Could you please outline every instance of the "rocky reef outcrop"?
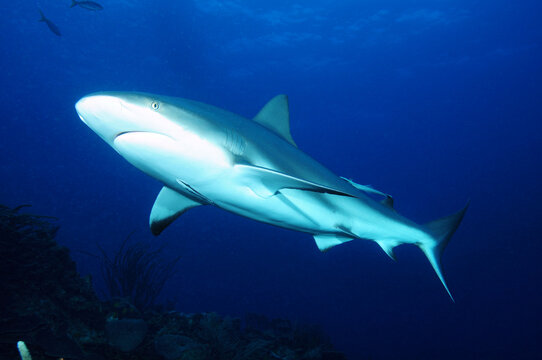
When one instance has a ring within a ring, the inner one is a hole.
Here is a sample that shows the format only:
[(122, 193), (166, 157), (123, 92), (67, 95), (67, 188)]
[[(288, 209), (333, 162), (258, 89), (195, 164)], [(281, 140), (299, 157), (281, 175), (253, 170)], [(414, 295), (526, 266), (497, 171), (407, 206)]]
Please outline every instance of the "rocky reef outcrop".
[(317, 327), (295, 324), (287, 320), (267, 318), (261, 315), (249, 314), (243, 319), (224, 317), (214, 313), (185, 314), (175, 311), (167, 311), (154, 308), (139, 310), (125, 298), (115, 298), (108, 301), (100, 301), (94, 291), (90, 277), (83, 278), (77, 273), (76, 266), (70, 257), (68, 249), (57, 244), (55, 238), (58, 227), (54, 218), (28, 214), (24, 206), (13, 208), (0, 205), (0, 295), (0, 359), (18, 359), (17, 342), (23, 340), (35, 360), (43, 359), (120, 360), (257, 360), (261, 359), (306, 360), (337, 360), (346, 359), (343, 354), (334, 350), (329, 340)]

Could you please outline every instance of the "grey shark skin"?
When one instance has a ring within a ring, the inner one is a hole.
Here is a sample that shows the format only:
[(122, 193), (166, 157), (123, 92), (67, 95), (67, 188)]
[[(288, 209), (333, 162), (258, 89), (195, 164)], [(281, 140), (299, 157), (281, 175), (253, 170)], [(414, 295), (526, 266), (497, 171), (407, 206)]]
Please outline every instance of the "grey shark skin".
[[(390, 257), (394, 258), (393, 247), (403, 244), (416, 244), (426, 255), (448, 293), (452, 297), (444, 279), (440, 263), (441, 254), (463, 218), (468, 206), (455, 214), (420, 226), (394, 211), (392, 197), (369, 187), (338, 176), (298, 149), (290, 134), (288, 102), (286, 95), (274, 97), (252, 120), (206, 104), (184, 99), (141, 93), (119, 92), (102, 92), (86, 96), (77, 102), (76, 109), (81, 120), (135, 167), (164, 184), (153, 206), (150, 217), (150, 228), (156, 236), (187, 209), (202, 205), (213, 205), (236, 214), (269, 224), (312, 234), (319, 249), (324, 252), (336, 245), (355, 239), (368, 239), (377, 242)], [(375, 194), (383, 197), (383, 201), (373, 200)]]

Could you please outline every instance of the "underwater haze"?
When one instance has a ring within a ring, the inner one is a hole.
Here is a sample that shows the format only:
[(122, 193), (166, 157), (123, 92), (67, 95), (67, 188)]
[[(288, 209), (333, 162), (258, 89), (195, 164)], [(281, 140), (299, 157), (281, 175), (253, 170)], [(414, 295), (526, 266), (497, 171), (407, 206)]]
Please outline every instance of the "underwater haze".
[[(132, 230), (136, 238), (163, 245), (172, 258), (180, 257), (175, 273), (160, 297), (183, 313), (210, 312), (241, 317), (250, 312), (320, 325), (338, 349), (354, 359), (539, 359), (542, 317), (541, 266), (542, 134), (542, 3), (533, 0), (515, 1), (404, 1), (283, 1), (198, 0), (190, 1), (100, 0), (103, 10), (94, 11), (62, 1), (41, 0), (36, 2), (5, 2), (0, 17), (1, 50), (0, 203), (12, 206), (32, 203), (32, 212), (60, 218), (59, 242), (71, 249), (81, 274), (92, 274), (97, 288), (103, 287), (98, 261), (84, 254), (98, 252), (96, 244), (113, 253)], [(156, 238), (148, 229), (149, 213), (162, 185), (130, 165), (79, 120), (73, 104), (89, 93), (108, 90), (141, 91), (198, 100), (251, 118), (276, 94), (288, 94), (292, 136), (299, 148), (337, 174), (393, 195), (399, 213), (421, 224), (455, 212), (470, 200), (470, 208), (443, 255), (443, 267), (455, 304), (451, 300), (422, 252), (413, 245), (397, 247), (395, 263), (372, 241), (354, 240), (321, 254), (310, 235), (266, 225), (211, 207), (199, 207), (184, 214)], [(38, 7), (59, 30), (60, 37), (40, 17)]]

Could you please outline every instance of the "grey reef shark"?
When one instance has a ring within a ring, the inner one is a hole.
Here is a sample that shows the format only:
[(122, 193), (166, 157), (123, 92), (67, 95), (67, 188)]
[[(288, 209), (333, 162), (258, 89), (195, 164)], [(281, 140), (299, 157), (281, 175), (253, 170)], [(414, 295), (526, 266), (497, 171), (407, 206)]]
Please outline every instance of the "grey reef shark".
[(335, 174), (300, 150), (290, 134), (288, 98), (283, 94), (269, 101), (252, 120), (204, 103), (178, 98), (131, 92), (101, 92), (82, 97), (75, 106), (80, 119), (131, 164), (164, 185), (157, 197), (150, 214), (150, 227), (153, 234), (158, 235), (181, 214), (196, 206), (211, 205), (248, 218), (285, 228), (312, 234), (319, 250), (326, 251), (335, 246), (356, 239), (374, 240), (390, 257), (394, 258), (393, 248), (402, 244), (415, 244), (424, 252), (449, 295), (453, 298), (446, 284), (441, 267), (441, 255), (465, 214), (468, 204), (455, 214), (421, 225), (402, 216), (394, 210), (392, 197), (371, 187), (359, 184)]

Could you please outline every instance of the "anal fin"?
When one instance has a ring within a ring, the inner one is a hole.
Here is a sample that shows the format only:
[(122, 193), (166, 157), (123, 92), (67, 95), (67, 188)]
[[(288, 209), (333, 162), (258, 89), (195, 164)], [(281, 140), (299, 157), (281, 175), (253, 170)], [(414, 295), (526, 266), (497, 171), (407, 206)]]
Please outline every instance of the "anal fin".
[(393, 249), (397, 244), (392, 242), (386, 241), (376, 241), (378, 244), (391, 259), (396, 260), (395, 253), (394, 255)]

